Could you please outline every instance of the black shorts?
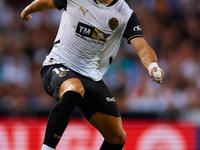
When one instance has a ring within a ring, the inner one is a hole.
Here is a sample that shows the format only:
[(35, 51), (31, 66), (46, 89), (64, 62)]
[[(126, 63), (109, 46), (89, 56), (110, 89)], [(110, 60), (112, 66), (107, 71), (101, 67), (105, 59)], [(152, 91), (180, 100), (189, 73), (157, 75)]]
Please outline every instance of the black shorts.
[(83, 85), (85, 90), (85, 94), (84, 95), (83, 100), (79, 106), (78, 106), (81, 110), (88, 121), (90, 119), (92, 115), (98, 111), (107, 114), (117, 117), (121, 116), (114, 98), (105, 84), (102, 80), (98, 81), (94, 81), (71, 70), (61, 64), (54, 64), (56, 65), (47, 66), (43, 66), (40, 73), (43, 87), (48, 94), (53, 97), (57, 100), (59, 100), (59, 90), (62, 83), (66, 80), (72, 78), (77, 78), (81, 81)]

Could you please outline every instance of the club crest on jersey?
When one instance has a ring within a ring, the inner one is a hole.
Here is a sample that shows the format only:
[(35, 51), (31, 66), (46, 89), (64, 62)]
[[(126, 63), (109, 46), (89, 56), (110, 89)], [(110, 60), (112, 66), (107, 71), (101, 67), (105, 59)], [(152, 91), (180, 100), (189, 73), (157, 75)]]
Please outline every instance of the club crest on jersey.
[(119, 22), (117, 18), (111, 18), (109, 21), (109, 26), (112, 31), (116, 29), (118, 27), (119, 23)]
[(107, 40), (108, 36), (110, 36), (110, 34), (107, 34), (94, 27), (87, 25), (83, 23), (79, 22), (77, 26), (76, 33), (77, 36), (81, 38), (90, 42), (103, 45)]

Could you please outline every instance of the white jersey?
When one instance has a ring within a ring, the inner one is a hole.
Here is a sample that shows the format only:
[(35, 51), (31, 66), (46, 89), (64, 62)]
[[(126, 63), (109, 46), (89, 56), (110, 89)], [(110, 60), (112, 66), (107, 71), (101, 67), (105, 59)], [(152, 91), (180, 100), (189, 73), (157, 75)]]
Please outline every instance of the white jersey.
[[(94, 0), (67, 0), (67, 5), (65, 9), (62, 14), (61, 20), (57, 36), (52, 50), (45, 60), (43, 66), (47, 65), (58, 64), (62, 64), (72, 70), (95, 81), (101, 80), (103, 76), (109, 67), (111, 62), (115, 57), (120, 46), (121, 41), (128, 22), (133, 12), (124, 0), (115, 0), (115, 3), (109, 6), (107, 6), (100, 4)], [(56, 0), (53, 1), (58, 10), (60, 5), (56, 4)]]

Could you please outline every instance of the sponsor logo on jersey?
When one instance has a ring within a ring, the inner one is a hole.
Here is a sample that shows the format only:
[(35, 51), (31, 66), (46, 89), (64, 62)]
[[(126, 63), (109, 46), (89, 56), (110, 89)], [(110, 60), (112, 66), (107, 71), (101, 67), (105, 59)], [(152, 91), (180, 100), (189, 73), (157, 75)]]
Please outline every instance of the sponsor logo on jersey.
[(80, 22), (79, 21), (76, 31), (76, 33), (78, 33), (83, 36), (90, 38), (92, 38), (93, 33), (95, 28), (91, 26), (84, 24)]
[(111, 18), (109, 21), (109, 26), (112, 31), (116, 29), (118, 27), (119, 23), (119, 22), (117, 18)]
[(85, 13), (89, 10), (84, 10), (80, 5), (79, 9), (83, 12), (83, 16), (85, 17)]
[(110, 98), (111, 97), (106, 97), (106, 101), (109, 102), (115, 102), (115, 101), (114, 97)]
[(132, 29), (135, 31), (141, 31), (141, 29), (140, 25), (137, 26)]
[[(76, 34), (77, 36), (82, 38), (83, 39), (88, 41), (92, 43), (100, 44), (104, 45), (104, 44), (107, 40), (108, 36), (110, 36), (110, 34), (107, 34), (103, 32), (98, 29), (93, 27), (80, 22), (79, 22), (76, 30)], [(99, 42), (91, 41), (94, 40), (98, 41)], [(88, 40), (91, 39), (93, 40)], [(88, 38), (90, 39), (87, 39)]]

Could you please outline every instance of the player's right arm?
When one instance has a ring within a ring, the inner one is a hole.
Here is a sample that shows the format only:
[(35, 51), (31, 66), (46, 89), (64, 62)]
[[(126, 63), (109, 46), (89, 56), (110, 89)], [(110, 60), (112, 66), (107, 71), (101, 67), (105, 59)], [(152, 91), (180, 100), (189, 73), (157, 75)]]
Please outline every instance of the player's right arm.
[(52, 9), (56, 8), (53, 2), (53, 0), (36, 0), (34, 1), (29, 5), (22, 11), (21, 16), (24, 21), (27, 21), (31, 19), (32, 18), (31, 14), (35, 12), (43, 11), (47, 9)]

